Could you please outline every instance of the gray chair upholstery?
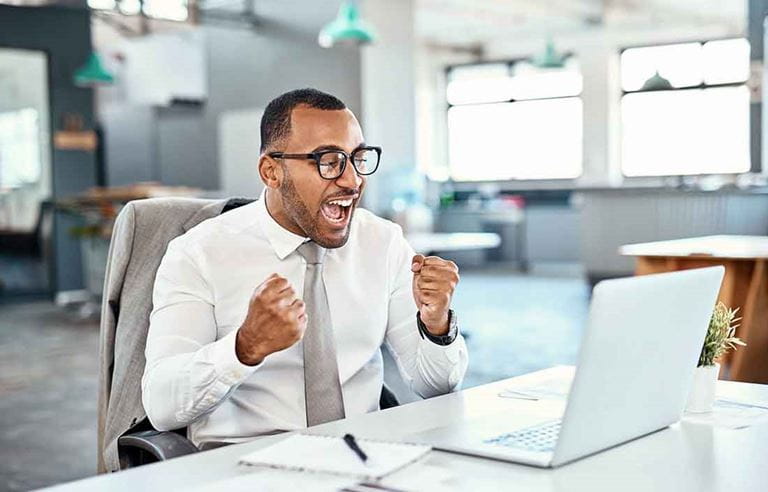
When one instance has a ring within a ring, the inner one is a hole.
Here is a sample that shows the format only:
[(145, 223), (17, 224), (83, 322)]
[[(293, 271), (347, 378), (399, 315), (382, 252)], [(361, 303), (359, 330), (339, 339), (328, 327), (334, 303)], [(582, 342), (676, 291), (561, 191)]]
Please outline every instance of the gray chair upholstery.
[[(121, 211), (116, 220), (109, 251), (102, 304), (100, 344), (98, 445), (99, 472), (116, 471), (199, 451), (186, 437), (186, 428), (165, 432), (154, 430), (147, 419), (141, 403), (141, 379), (145, 362), (144, 351), (152, 306), (152, 290), (157, 269), (170, 241), (204, 220), (253, 201), (249, 199), (212, 200), (176, 198), (157, 198), (129, 202)], [(398, 403), (393, 393), (383, 386), (380, 401), (381, 409), (395, 407)]]

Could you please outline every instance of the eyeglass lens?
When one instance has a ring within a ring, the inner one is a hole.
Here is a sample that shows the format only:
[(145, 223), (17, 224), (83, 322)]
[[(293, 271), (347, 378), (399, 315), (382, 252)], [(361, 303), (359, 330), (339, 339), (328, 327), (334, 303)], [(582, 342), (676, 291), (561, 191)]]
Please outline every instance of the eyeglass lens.
[[(346, 155), (341, 152), (328, 152), (322, 154), (320, 158), (319, 164), (320, 173), (323, 178), (332, 179), (339, 177), (342, 173), (346, 159)], [(379, 155), (376, 151), (368, 149), (359, 149), (352, 154), (354, 161), (354, 166), (358, 174), (363, 175), (367, 175), (371, 174), (377, 169), (378, 165)]]

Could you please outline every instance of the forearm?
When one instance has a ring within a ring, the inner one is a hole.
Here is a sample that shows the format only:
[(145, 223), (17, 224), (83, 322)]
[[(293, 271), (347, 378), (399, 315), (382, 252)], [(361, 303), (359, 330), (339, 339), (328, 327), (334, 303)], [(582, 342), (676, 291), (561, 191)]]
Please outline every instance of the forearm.
[[(226, 399), (256, 368), (241, 364), (235, 355), (234, 340), (237, 333), (233, 332), (219, 340), (201, 347), (193, 351), (161, 357), (148, 361), (142, 381), (142, 401), (149, 420), (157, 430), (167, 430), (184, 427), (212, 411)], [(175, 336), (176, 340), (165, 340), (166, 343), (183, 344), (185, 340)]]
[(459, 278), (456, 265), (436, 257), (424, 257), (416, 254), (399, 234), (390, 248), (395, 254), (390, 260), (393, 270), (392, 283), (393, 287), (389, 297), (389, 312), (386, 341), (398, 363), (401, 374), (412, 391), (425, 398), (447, 393), (458, 388), (465, 374), (468, 362), (468, 356), (465, 342), (458, 329), (456, 318), (451, 316), (450, 305), (453, 290)]
[(389, 347), (398, 364), (401, 375), (412, 391), (424, 398), (435, 396), (453, 391), (458, 388), (465, 374), (468, 362), (467, 349), (463, 338), (459, 333), (454, 341), (447, 346), (442, 346), (420, 336), (415, 322), (391, 329), (387, 337)]

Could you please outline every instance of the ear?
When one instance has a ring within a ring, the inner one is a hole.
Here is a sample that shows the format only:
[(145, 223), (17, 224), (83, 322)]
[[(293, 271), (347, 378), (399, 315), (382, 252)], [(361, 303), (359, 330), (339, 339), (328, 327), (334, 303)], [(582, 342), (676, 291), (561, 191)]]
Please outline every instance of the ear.
[(267, 187), (275, 189), (278, 189), (283, 179), (283, 170), (281, 165), (274, 158), (270, 157), (266, 154), (261, 154), (258, 165), (260, 178)]

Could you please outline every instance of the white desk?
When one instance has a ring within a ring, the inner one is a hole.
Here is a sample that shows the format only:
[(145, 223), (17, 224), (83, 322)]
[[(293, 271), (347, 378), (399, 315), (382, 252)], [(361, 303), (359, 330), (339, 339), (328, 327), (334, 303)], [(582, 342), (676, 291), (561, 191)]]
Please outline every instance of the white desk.
[[(652, 435), (553, 470), (549, 470), (433, 451), (425, 463), (447, 469), (456, 478), (448, 484), (451, 490), (592, 491), (728, 491), (760, 491), (768, 489), (768, 423), (738, 430), (711, 427), (683, 422)], [(509, 411), (511, 427), (522, 420), (518, 415), (540, 409), (543, 414), (553, 411), (553, 403), (499, 398), (498, 393), (512, 384), (535, 384), (570, 374), (572, 368), (558, 367), (383, 411), (318, 426), (312, 432), (323, 434), (341, 434), (351, 432), (358, 436), (383, 439), (406, 439), (411, 434), (464, 418), (480, 417), (497, 411)], [(254, 473), (254, 469), (237, 464), (238, 457), (282, 437), (272, 436), (252, 442), (213, 450), (114, 474), (91, 478), (58, 486), (58, 490), (98, 491), (184, 490), (243, 474)], [(730, 382), (718, 382), (718, 395), (749, 402), (768, 402), (768, 386)], [(408, 467), (397, 474), (410, 473)], [(255, 481), (253, 490), (260, 489)]]

